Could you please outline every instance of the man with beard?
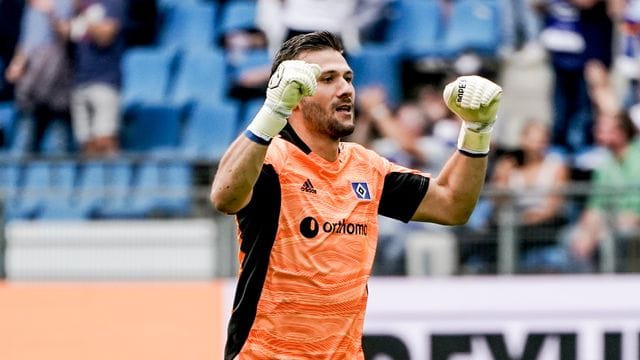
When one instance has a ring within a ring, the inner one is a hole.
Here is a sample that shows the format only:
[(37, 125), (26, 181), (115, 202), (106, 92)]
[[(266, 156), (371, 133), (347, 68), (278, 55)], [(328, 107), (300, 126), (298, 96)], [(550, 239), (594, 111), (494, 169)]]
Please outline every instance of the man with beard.
[(460, 77), (445, 88), (444, 97), (449, 107), (464, 120), (457, 150), (436, 177), (397, 165), (355, 143), (341, 142), (354, 128), (354, 75), (343, 55), (340, 41), (329, 32), (315, 32), (294, 37), (283, 44), (275, 59), (264, 105), (243, 134), (232, 143), (220, 162), (212, 187), (211, 200), (216, 209), (229, 214), (237, 214), (240, 271), (225, 351), (225, 359), (284, 358), (333, 359), (364, 359), (361, 342), (367, 297), (367, 287), (376, 248), (378, 229), (377, 214), (405, 221), (425, 221), (443, 224), (461, 224), (467, 221), (476, 203), (485, 179), (491, 130), (496, 117), (501, 91), (499, 86), (479, 76)]

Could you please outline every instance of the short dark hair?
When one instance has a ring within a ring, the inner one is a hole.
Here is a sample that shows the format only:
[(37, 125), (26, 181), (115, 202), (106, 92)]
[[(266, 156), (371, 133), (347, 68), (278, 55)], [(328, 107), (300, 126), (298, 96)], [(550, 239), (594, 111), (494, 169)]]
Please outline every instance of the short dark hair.
[(344, 50), (343, 46), (339, 38), (333, 33), (326, 31), (317, 31), (294, 36), (283, 43), (275, 57), (271, 70), (271, 74), (273, 74), (279, 65), (283, 61), (296, 59), (300, 54), (309, 51), (315, 51), (327, 49), (334, 49), (342, 54)]
[(617, 114), (618, 116), (620, 129), (623, 131), (627, 139), (628, 140), (632, 140), (637, 134), (637, 129), (628, 111), (622, 110)]

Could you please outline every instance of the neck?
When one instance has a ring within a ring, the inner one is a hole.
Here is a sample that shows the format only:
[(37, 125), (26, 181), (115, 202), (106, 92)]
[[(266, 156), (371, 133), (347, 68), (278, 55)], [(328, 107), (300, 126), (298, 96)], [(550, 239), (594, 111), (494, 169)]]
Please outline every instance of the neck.
[(290, 123), (295, 132), (300, 138), (311, 150), (314, 153), (326, 160), (330, 162), (337, 160), (338, 156), (338, 146), (340, 142), (339, 140), (334, 140), (326, 135), (310, 129), (304, 124), (297, 122), (291, 122), (291, 118)]
[(623, 160), (625, 154), (629, 144), (627, 142), (626, 144), (618, 146), (615, 147), (612, 151), (614, 155), (614, 156), (619, 162)]

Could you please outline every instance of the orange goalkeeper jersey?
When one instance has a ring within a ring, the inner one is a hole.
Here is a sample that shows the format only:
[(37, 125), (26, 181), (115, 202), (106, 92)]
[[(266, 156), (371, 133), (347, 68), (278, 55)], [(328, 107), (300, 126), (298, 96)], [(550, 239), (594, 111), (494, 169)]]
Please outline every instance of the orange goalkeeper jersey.
[(429, 180), (427, 176), (392, 163), (373, 152), (353, 143), (340, 143), (338, 160), (330, 163), (312, 152), (288, 127), (270, 144), (262, 171), (254, 188), (253, 196), (249, 204), (237, 214), (240, 270), (225, 350), (225, 359), (363, 359), (361, 340), (367, 297), (367, 284), (375, 255), (378, 231), (377, 214), (405, 221), (409, 221), (428, 188)]

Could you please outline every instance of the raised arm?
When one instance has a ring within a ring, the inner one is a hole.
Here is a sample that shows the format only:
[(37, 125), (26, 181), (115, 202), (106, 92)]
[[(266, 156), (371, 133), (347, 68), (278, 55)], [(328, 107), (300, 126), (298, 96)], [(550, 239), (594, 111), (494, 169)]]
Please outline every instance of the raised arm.
[(233, 142), (220, 161), (213, 182), (210, 197), (212, 203), (216, 209), (222, 212), (230, 214), (235, 213), (244, 207), (249, 201), (251, 197), (253, 187), (258, 177), (264, 161), (267, 149), (267, 145), (262, 145), (255, 142), (242, 134)]
[(220, 161), (211, 189), (210, 199), (215, 208), (225, 213), (232, 214), (237, 212), (247, 205), (252, 196), (252, 191), (264, 162), (269, 143), (285, 126), (293, 108), (298, 104), (302, 97), (312, 95), (316, 88), (316, 78), (320, 72), (320, 66), (313, 64), (309, 64), (299, 60), (289, 60), (281, 63), (270, 79), (264, 104), (244, 133), (233, 142)]
[(502, 92), (501, 87), (488, 80), (477, 76), (462, 76), (446, 86), (443, 96), (447, 106), (463, 120), (462, 126), (458, 140), (458, 151), (448, 160), (438, 176), (430, 182), (429, 188), (414, 215), (412, 220), (433, 222), (442, 224), (455, 225), (466, 223), (474, 208), (484, 185), (487, 167), (487, 156), (489, 149), (492, 128), (495, 121)]

